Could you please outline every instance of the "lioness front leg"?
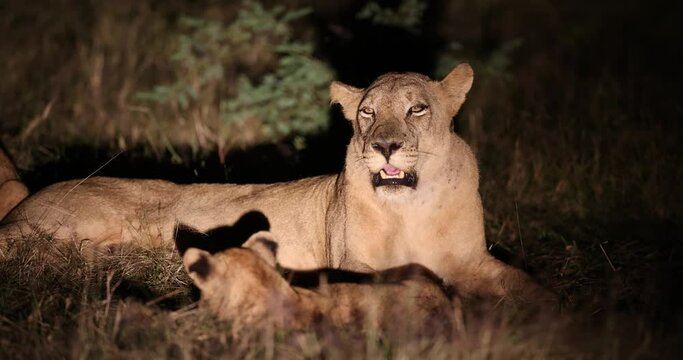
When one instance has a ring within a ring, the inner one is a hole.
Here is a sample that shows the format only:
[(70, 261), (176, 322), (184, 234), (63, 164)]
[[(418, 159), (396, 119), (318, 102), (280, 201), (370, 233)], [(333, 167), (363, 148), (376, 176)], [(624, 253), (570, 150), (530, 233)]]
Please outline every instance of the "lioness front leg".
[[(468, 269), (462, 274), (470, 274), (467, 281), (463, 282), (464, 285), (463, 292), (484, 295), (489, 295), (500, 298), (503, 303), (514, 305), (535, 305), (544, 309), (556, 309), (559, 305), (559, 299), (554, 293), (544, 288), (523, 271), (506, 264), (490, 255), (487, 255), (483, 260)], [(476, 278), (476, 282), (471, 280)]]

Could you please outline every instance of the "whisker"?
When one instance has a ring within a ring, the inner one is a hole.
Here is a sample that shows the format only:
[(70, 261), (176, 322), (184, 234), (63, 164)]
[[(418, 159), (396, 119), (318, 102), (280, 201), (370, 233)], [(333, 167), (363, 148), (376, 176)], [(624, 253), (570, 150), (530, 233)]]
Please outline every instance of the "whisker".
[(94, 171), (80, 181), (65, 193), (63, 196), (56, 204), (57, 205), (61, 204), (62, 201), (74, 190), (105, 167), (114, 160), (125, 151), (123, 150), (122, 150), (112, 157), (106, 162)]
[(42, 224), (45, 220), (50, 210), (55, 211), (53, 210), (58, 209), (60, 204), (78, 187), (97, 173), (104, 168), (113, 161), (125, 151), (121, 150), (102, 165), (88, 175), (71, 188), (56, 202), (50, 206), (45, 206), (45, 208), (41, 215), (36, 219), (37, 224)]
[(418, 153), (421, 154), (433, 156), (436, 156), (437, 154), (421, 150), (417, 150)]

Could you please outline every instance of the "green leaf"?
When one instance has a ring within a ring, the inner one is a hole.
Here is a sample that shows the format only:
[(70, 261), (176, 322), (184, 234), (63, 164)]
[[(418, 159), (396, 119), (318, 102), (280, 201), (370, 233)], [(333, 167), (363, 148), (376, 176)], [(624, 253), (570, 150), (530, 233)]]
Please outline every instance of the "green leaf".
[(313, 9), (309, 7), (305, 8), (303, 8), (295, 10), (291, 10), (284, 15), (281, 20), (283, 22), (291, 22), (291, 21), (299, 19), (308, 15), (312, 13)]

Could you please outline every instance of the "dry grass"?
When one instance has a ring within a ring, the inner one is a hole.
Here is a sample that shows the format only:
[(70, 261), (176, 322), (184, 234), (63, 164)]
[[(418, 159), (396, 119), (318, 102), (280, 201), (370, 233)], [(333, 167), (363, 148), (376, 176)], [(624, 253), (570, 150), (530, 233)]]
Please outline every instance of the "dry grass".
[(93, 257), (85, 255), (73, 246), (56, 246), (48, 236), (18, 241), (10, 247), (9, 256), (0, 262), (0, 274), (5, 281), (0, 285), (0, 356), (7, 358), (212, 358), (219, 356), (246, 358), (375, 358), (379, 357), (412, 358), (418, 357), (437, 358), (497, 359), (518, 358), (574, 358), (581, 356), (600, 358), (621, 358), (635, 350), (646, 356), (654, 354), (655, 334), (647, 327), (633, 327), (624, 335), (615, 327), (631, 325), (630, 320), (611, 315), (584, 323), (581, 316), (574, 317), (574, 324), (562, 319), (543, 318), (532, 324), (503, 313), (470, 315), (464, 332), (451, 338), (435, 337), (386, 337), (370, 332), (324, 327), (308, 331), (294, 332), (267, 330), (256, 332), (246, 331), (236, 338), (230, 335), (230, 325), (197, 308), (188, 277), (181, 270), (180, 258), (169, 248), (116, 250)]
[[(65, 148), (81, 145), (93, 148), (139, 151), (156, 159), (169, 157), (176, 163), (218, 151), (222, 157), (228, 150), (298, 135), (288, 128), (270, 136), (263, 130), (270, 125), (258, 115), (228, 123), (219, 109), (223, 100), (236, 97), (242, 76), (256, 83), (263, 77), (276, 71), (281, 57), (274, 49), (277, 45), (292, 45), (269, 37), (291, 37), (291, 29), (278, 29), (279, 35), (266, 33), (254, 40), (259, 46), (234, 45), (234, 49), (220, 49), (220, 44), (208, 44), (219, 49), (195, 49), (195, 58), (181, 60), (190, 62), (202, 59), (201, 52), (211, 50), (228, 52), (223, 58), (207, 60), (208, 65), (224, 65), (222, 78), (212, 81), (204, 80), (206, 69), (179, 64), (172, 59), (179, 46), (179, 34), (187, 35), (179, 19), (186, 16), (210, 20), (225, 26), (236, 19), (241, 2), (211, 4), (176, 1), (161, 6), (153, 1), (132, 1), (87, 3), (67, 0), (33, 5), (10, 0), (0, 19), (0, 28), (7, 32), (8, 41), (0, 43), (0, 70), (6, 75), (0, 85), (0, 97), (4, 104), (0, 112), (0, 139), (14, 156), (14, 160), (21, 169), (33, 168), (63, 158)], [(187, 82), (186, 87), (197, 93), (187, 106), (180, 106), (175, 100), (162, 103), (142, 99), (139, 95), (161, 85), (167, 86), (176, 82)], [(307, 133), (325, 126), (307, 118), (308, 124), (286, 125), (292, 128), (307, 127)], [(299, 37), (293, 37), (292, 42), (305, 43), (312, 35), (304, 33)], [(237, 101), (238, 111), (255, 109)], [(265, 1), (268, 11), (279, 2)], [(285, 3), (296, 8), (296, 0)], [(320, 100), (314, 97), (313, 105), (320, 105)], [(311, 86), (311, 90), (320, 91), (319, 87)], [(257, 103), (259, 109), (268, 107)]]
[[(108, 254), (86, 255), (72, 245), (55, 245), (48, 236), (37, 236), (12, 243), (6, 258), (0, 261), (0, 276), (5, 280), (0, 285), (0, 353), (3, 358), (86, 358), (97, 357), (126, 358), (212, 358), (218, 356), (246, 358), (416, 358), (520, 359), (525, 358), (609, 358), (667, 356), (668, 338), (644, 316), (632, 316), (613, 307), (613, 301), (603, 299), (598, 302), (605, 307), (591, 313), (575, 309), (566, 312), (564, 317), (524, 317), (469, 304), (465, 331), (450, 338), (437, 337), (405, 337), (397, 330), (392, 338), (370, 332), (326, 327), (299, 332), (277, 330), (247, 331), (232, 338), (229, 323), (220, 321), (196, 306), (197, 294), (192, 291), (189, 279), (182, 270), (179, 256), (170, 248), (112, 250)], [(581, 297), (581, 286), (589, 287), (594, 295), (597, 287), (617, 288), (597, 278), (596, 283), (566, 286)], [(588, 281), (590, 274), (573, 274), (571, 268), (588, 259), (579, 254), (567, 268), (568, 275)], [(400, 326), (402, 319), (397, 319), (396, 326)]]

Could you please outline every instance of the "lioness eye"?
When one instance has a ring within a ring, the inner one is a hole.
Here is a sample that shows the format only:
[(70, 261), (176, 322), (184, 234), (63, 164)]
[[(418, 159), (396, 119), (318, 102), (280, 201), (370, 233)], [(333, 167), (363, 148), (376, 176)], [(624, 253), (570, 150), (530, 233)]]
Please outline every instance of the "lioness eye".
[(370, 108), (366, 107), (365, 107), (360, 110), (360, 115), (366, 118), (369, 118), (373, 116), (374, 114), (374, 110)]
[(428, 108), (428, 106), (424, 104), (417, 104), (419, 105), (415, 105), (410, 108), (409, 113), (413, 115), (414, 116), (420, 116), (425, 114)]

